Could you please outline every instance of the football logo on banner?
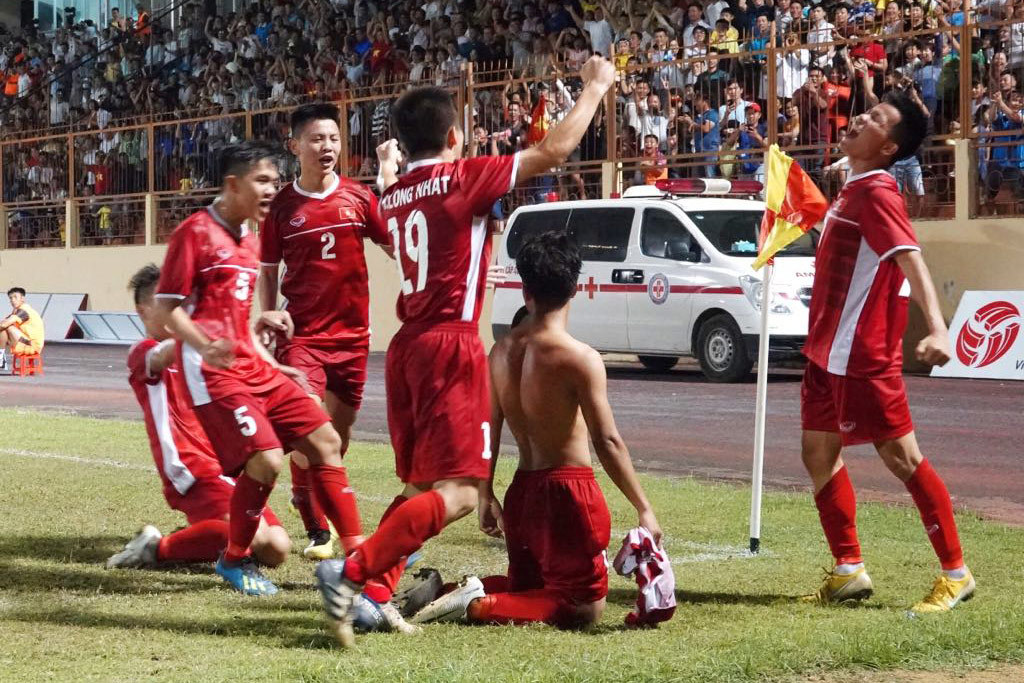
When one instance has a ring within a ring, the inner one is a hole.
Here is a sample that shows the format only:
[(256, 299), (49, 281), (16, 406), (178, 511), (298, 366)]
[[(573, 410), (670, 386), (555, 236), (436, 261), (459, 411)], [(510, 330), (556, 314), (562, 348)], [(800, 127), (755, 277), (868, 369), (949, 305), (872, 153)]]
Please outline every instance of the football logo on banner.
[(963, 325), (957, 338), (956, 347), (957, 357), (963, 365), (974, 368), (980, 368), (994, 363), (1007, 353), (1017, 339), (1021, 323), (1020, 311), (1009, 301), (994, 301), (980, 307)]

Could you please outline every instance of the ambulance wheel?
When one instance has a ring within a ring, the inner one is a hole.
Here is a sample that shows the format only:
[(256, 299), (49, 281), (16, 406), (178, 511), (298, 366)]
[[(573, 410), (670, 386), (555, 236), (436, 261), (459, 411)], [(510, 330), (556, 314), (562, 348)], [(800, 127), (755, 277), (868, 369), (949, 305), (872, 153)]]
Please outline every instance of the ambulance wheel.
[(667, 372), (675, 366), (678, 361), (678, 357), (672, 356), (657, 356), (641, 355), (637, 357), (644, 368), (652, 372), (659, 373)]
[(730, 315), (720, 314), (709, 319), (700, 328), (697, 340), (698, 359), (704, 375), (712, 382), (724, 383), (739, 382), (746, 378), (751, 370), (753, 363), (748, 354), (740, 330)]

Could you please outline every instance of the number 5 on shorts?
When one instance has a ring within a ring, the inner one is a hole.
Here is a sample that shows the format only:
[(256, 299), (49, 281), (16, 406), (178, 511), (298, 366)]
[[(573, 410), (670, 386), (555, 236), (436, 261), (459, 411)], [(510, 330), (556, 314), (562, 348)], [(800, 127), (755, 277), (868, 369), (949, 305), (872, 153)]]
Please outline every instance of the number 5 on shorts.
[(254, 435), (257, 430), (257, 426), (255, 420), (250, 416), (246, 414), (249, 409), (248, 406), (241, 406), (233, 411), (234, 416), (240, 427), (240, 431), (243, 436), (249, 437)]

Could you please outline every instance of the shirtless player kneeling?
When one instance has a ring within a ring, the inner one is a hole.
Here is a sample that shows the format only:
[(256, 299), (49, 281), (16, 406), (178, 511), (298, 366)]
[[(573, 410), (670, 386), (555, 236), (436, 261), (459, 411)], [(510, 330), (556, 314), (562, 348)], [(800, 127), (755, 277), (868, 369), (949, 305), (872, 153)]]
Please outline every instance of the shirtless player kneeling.
[[(586, 627), (600, 620), (609, 588), (605, 555), (611, 528), (609, 511), (591, 468), (588, 432), (604, 470), (638, 512), (639, 524), (650, 531), (660, 546), (662, 531), (633, 469), (629, 454), (616, 428), (606, 392), (607, 380), (603, 363), (597, 351), (571, 337), (567, 331), (569, 301), (576, 294), (581, 262), (576, 246), (565, 233), (548, 232), (531, 239), (521, 249), (516, 260), (529, 316), (491, 349), (490, 360), (492, 403), (491, 438), (492, 467), (489, 480), (480, 484), (480, 529), (492, 537), (505, 537), (509, 561), (508, 576), (468, 577), (455, 589), (426, 606), (411, 619), (415, 622), (448, 621), (497, 624), (543, 622), (562, 627)], [(519, 467), (505, 497), (504, 510), (492, 491), (502, 425), (507, 420), (520, 451)]]

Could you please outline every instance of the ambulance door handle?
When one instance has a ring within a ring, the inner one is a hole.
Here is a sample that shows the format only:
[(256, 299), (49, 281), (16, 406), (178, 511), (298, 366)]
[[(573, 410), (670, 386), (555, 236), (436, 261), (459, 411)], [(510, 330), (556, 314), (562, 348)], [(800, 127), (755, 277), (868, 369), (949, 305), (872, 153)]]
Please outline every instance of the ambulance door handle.
[(612, 283), (630, 284), (641, 284), (645, 282), (644, 273), (642, 270), (625, 269), (616, 269), (612, 271)]

